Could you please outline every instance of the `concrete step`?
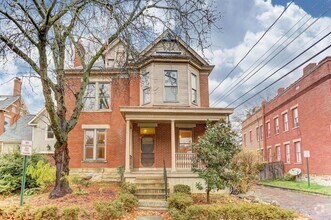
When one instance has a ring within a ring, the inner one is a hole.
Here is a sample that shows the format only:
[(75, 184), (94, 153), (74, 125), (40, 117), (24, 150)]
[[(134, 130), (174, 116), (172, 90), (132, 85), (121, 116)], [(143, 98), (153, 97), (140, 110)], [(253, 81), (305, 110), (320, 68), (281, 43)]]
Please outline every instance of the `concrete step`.
[(162, 179), (149, 179), (151, 180), (145, 179), (136, 179), (135, 183), (138, 184), (143, 184), (154, 183), (158, 183), (162, 184), (163, 183), (164, 185), (164, 180)]
[(162, 183), (136, 183), (137, 188), (141, 188), (152, 187), (150, 188), (157, 187), (164, 188), (165, 185), (164, 182)]
[(156, 200), (160, 199), (163, 200), (165, 199), (165, 193), (137, 193), (136, 196), (137, 196), (139, 200), (149, 199)]
[(168, 204), (167, 205), (167, 201), (163, 200), (153, 200), (149, 199), (145, 200), (141, 199), (143, 200), (139, 200), (138, 205), (138, 207), (164, 207), (166, 208)]
[[(163, 193), (164, 195), (165, 191), (165, 188), (138, 188), (137, 191), (137, 193), (142, 193), (140, 194), (149, 193)], [(170, 192), (169, 188), (167, 189), (168, 193)]]

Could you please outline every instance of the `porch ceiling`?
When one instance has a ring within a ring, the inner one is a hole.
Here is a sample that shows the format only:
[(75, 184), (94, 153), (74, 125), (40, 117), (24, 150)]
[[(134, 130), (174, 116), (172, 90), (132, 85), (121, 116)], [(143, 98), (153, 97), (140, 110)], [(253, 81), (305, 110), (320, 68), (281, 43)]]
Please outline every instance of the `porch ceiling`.
[(203, 108), (181, 107), (169, 107), (163, 106), (159, 107), (129, 106), (119, 107), (123, 116), (126, 120), (139, 121), (169, 121), (173, 120), (178, 121), (217, 121), (221, 119), (225, 119), (233, 112), (233, 108)]

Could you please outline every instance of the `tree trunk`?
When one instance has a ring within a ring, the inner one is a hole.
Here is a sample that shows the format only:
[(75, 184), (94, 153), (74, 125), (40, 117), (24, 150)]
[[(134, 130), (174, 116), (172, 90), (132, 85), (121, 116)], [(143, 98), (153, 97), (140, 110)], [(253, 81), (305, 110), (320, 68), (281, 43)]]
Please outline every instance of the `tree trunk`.
[(209, 205), (210, 201), (210, 191), (212, 191), (208, 188), (206, 189), (207, 195), (207, 202)]
[(72, 193), (72, 189), (70, 188), (69, 183), (67, 178), (69, 174), (69, 160), (70, 160), (68, 147), (67, 146), (67, 142), (62, 143), (56, 142), (55, 146), (55, 150), (53, 158), (55, 159), (56, 171), (56, 177), (55, 186), (49, 196), (50, 199), (54, 199), (57, 198), (62, 197), (69, 193)]

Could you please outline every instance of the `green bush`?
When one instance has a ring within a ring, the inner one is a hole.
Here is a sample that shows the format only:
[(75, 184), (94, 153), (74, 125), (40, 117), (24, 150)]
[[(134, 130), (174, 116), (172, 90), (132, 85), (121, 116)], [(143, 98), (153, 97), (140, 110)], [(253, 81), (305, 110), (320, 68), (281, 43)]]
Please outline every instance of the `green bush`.
[(124, 210), (128, 212), (130, 212), (133, 208), (137, 206), (138, 202), (138, 199), (133, 194), (125, 193), (121, 193), (117, 196), (116, 200), (120, 201), (123, 205)]
[(296, 180), (296, 176), (292, 175), (288, 173), (286, 173), (284, 177), (284, 180), (289, 181), (295, 181)]
[(79, 187), (80, 186), (88, 187), (90, 182), (90, 181), (83, 178), (83, 177), (76, 175), (71, 176), (69, 178), (69, 182)]
[(67, 207), (62, 210), (61, 220), (78, 220), (79, 218), (79, 209), (80, 211), (79, 207)]
[(168, 213), (171, 217), (172, 219), (177, 220), (187, 220), (187, 217), (186, 212), (181, 211), (174, 208), (170, 208), (168, 211)]
[(184, 193), (172, 193), (168, 199), (168, 205), (169, 209), (176, 209), (180, 211), (184, 211), (190, 206), (193, 204), (193, 200), (190, 195), (188, 195)]
[[(13, 153), (7, 154), (3, 154), (0, 158), (0, 194), (6, 195), (20, 190), (23, 167), (23, 158), (17, 150)], [(34, 154), (28, 159), (28, 166), (33, 166), (35, 167), (38, 161), (42, 161), (47, 164), (47, 159), (40, 155)], [(37, 180), (29, 175), (26, 175), (26, 189), (39, 187)]]
[(109, 202), (101, 201), (94, 203), (94, 207), (96, 211), (96, 219), (99, 220), (106, 220), (119, 218), (124, 214), (123, 205), (124, 204), (117, 200), (113, 200), (115, 201)]
[(31, 207), (29, 206), (21, 206), (23, 207), (18, 208), (14, 214), (14, 219), (17, 220), (32, 220), (34, 219), (34, 215), (31, 211)]
[(242, 203), (240, 204), (214, 205), (194, 205), (187, 208), (186, 213), (187, 219), (194, 220), (216, 220), (220, 219), (229, 220), (255, 220), (288, 219), (292, 219), (296, 217), (295, 212), (287, 210), (277, 207), (269, 205), (262, 204)]
[(182, 184), (176, 184), (178, 185), (174, 185), (174, 193), (184, 193), (190, 195), (191, 195), (191, 190), (190, 186)]
[(38, 164), (30, 164), (27, 168), (27, 175), (29, 175), (35, 180), (37, 185), (43, 190), (47, 187), (51, 186), (54, 183), (55, 179), (55, 167), (54, 167), (48, 162), (46, 162), (42, 160), (41, 160), (36, 163)]
[(43, 206), (45, 207), (38, 208), (34, 213), (35, 220), (58, 220), (59, 218), (58, 212), (58, 208), (55, 206)]
[(137, 189), (136, 184), (127, 182), (123, 182), (121, 185), (121, 193), (129, 193), (135, 195), (137, 191)]

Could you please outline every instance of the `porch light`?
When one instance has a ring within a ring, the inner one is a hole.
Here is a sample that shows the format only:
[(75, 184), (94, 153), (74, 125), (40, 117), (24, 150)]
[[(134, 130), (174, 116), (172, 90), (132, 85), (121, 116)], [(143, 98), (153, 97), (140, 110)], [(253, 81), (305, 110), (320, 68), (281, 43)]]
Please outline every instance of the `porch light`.
[(143, 135), (154, 135), (155, 133), (155, 128), (153, 127), (149, 128), (140, 128), (140, 134)]

